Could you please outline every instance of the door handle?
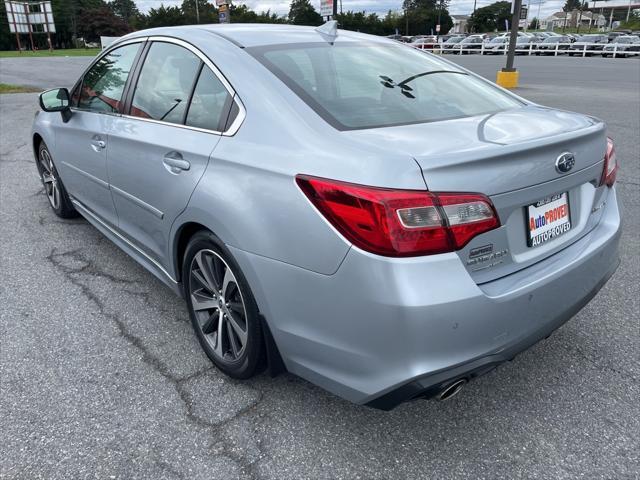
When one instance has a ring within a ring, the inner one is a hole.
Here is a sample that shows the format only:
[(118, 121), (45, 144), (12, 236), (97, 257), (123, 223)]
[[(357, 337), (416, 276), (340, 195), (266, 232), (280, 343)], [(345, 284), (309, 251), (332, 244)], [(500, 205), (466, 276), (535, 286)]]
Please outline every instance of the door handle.
[(181, 172), (179, 171), (188, 171), (190, 168), (190, 162), (183, 159), (182, 155), (178, 152), (173, 151), (165, 155), (163, 160), (163, 164), (167, 167), (170, 172), (176, 174)]
[(91, 144), (91, 146), (94, 151), (99, 153), (100, 151), (106, 147), (106, 142), (97, 134), (92, 137)]

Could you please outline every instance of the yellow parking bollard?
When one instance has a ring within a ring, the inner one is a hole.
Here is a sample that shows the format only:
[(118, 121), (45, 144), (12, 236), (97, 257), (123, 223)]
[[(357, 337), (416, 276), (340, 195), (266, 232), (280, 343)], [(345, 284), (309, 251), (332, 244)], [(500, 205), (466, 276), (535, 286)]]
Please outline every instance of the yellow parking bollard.
[(497, 72), (496, 83), (500, 86), (504, 88), (518, 88), (519, 73), (517, 70), (511, 71), (505, 71), (501, 70)]

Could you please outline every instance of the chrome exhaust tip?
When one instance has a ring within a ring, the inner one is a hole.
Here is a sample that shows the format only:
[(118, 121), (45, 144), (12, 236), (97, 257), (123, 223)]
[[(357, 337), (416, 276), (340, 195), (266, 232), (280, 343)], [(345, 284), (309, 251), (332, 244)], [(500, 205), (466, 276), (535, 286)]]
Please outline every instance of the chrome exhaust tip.
[(459, 379), (446, 387), (436, 396), (437, 400), (442, 401), (449, 399), (453, 397), (459, 393), (467, 382), (467, 379)]

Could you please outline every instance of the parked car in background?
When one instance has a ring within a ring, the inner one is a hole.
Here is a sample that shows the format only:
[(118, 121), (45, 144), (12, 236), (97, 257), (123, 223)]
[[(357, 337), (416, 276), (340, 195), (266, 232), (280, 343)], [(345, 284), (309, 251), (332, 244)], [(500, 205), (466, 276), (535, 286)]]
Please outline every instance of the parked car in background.
[(416, 38), (410, 42), (410, 46), (418, 49), (427, 50), (433, 50), (439, 48), (440, 46), (436, 37), (434, 36), (421, 36)]
[[(43, 92), (29, 139), (43, 191), (54, 214), (66, 219), (80, 214), (185, 301), (197, 340), (213, 364), (230, 378), (247, 379), (268, 367), (271, 374), (288, 371), (353, 402), (387, 410), (402, 402), (422, 398), (450, 398), (469, 381), (514, 358), (568, 321), (596, 295), (618, 267), (621, 224), (615, 185), (618, 163), (605, 123), (594, 117), (536, 105), (450, 62), (383, 38), (338, 29), (333, 21), (321, 27), (228, 24), (157, 28), (130, 33), (112, 44), (89, 65), (70, 91), (63, 87)], [(173, 340), (155, 324), (141, 325), (166, 343)], [(519, 394), (514, 390), (504, 402), (499, 391), (489, 397), (507, 408)], [(544, 363), (544, 347), (519, 362)], [(88, 327), (69, 321), (68, 327), (84, 334)], [(563, 332), (563, 342), (570, 344), (574, 328)], [(537, 369), (526, 381), (538, 382)], [(77, 344), (63, 346), (70, 356)], [(92, 245), (95, 256), (104, 244)]]
[(482, 37), (477, 35), (467, 37), (463, 40), (457, 44), (460, 48), (462, 54), (474, 53), (475, 51), (479, 51), (483, 46), (484, 41)]
[(443, 43), (442, 42), (441, 48), (442, 46), (443, 53), (449, 53), (450, 51), (455, 49), (457, 45), (465, 39), (465, 37), (463, 36), (455, 36), (451, 37)]
[(484, 54), (489, 55), (494, 55), (503, 54), (509, 43), (509, 38), (504, 36), (494, 38), (490, 41), (485, 44), (484, 50)]
[(587, 34), (579, 37), (569, 48), (568, 53), (571, 57), (576, 54), (581, 55), (586, 51), (585, 56), (591, 56), (594, 52), (592, 51), (601, 51), (609, 41), (607, 35), (601, 34)]
[(549, 36), (540, 43), (538, 45), (536, 51), (536, 55), (553, 55), (557, 52), (555, 51), (564, 53), (568, 50), (571, 43), (569, 37), (565, 36), (553, 35), (555, 36)]
[(640, 36), (634, 36), (627, 35), (623, 36), (619, 36), (614, 39), (613, 43), (609, 43), (608, 45), (604, 46), (602, 56), (605, 57), (614, 55), (614, 51), (616, 57), (626, 57), (632, 55), (637, 55), (640, 50)]
[(622, 36), (628, 35), (628, 32), (618, 31), (612, 31), (607, 34), (608, 40), (610, 43), (614, 41), (619, 37)]
[(527, 55), (531, 53), (536, 51), (539, 40), (536, 36), (532, 36), (530, 37), (521, 37), (517, 39), (516, 43), (516, 47), (515, 54), (518, 55)]
[(443, 44), (450, 39), (459, 36), (458, 34), (447, 34), (445, 35), (441, 35), (437, 36), (438, 41), (441, 45)]

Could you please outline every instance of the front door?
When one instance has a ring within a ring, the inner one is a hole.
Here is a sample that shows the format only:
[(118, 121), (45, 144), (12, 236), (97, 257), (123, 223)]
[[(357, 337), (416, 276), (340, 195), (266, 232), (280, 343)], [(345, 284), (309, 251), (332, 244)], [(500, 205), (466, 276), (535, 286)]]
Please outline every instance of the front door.
[(220, 122), (225, 121), (230, 104), (230, 96), (220, 81), (196, 54), (184, 47), (170, 42), (155, 41), (149, 48), (132, 97), (129, 115), (116, 119), (109, 136), (108, 161), (112, 193), (119, 219), (119, 230), (162, 264), (168, 266), (168, 237), (173, 221), (187, 206), (189, 199), (206, 168), (210, 157), (220, 138)]
[(108, 133), (112, 127), (120, 108), (124, 87), (142, 43), (135, 43), (116, 48), (100, 59), (85, 74), (79, 89), (74, 93), (73, 106), (73, 113), (67, 123), (60, 122), (56, 128), (56, 152), (63, 152), (56, 160), (61, 175), (69, 193), (102, 219), (113, 225), (117, 225), (116, 211), (111, 196), (107, 167)]

